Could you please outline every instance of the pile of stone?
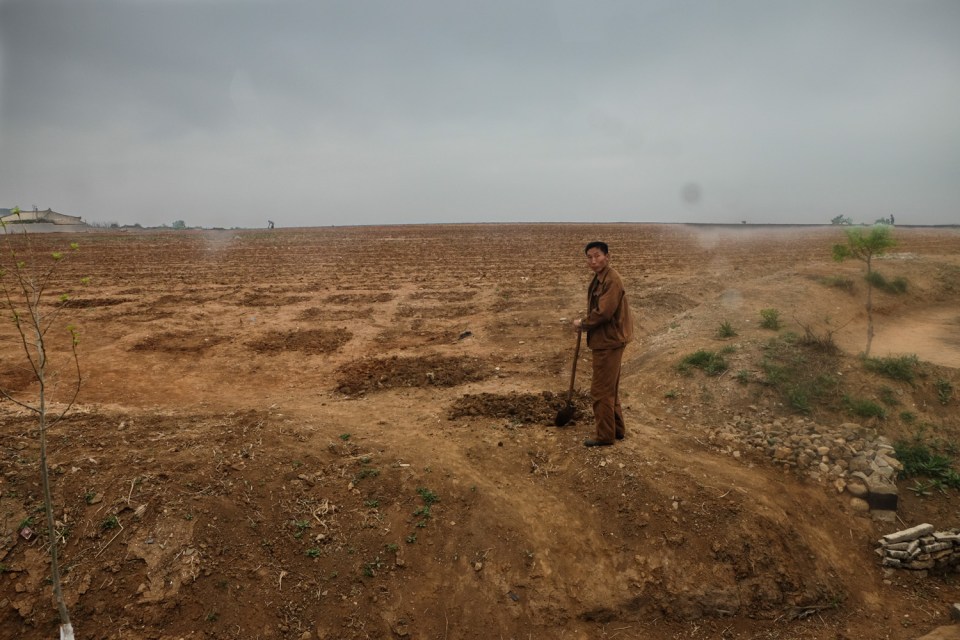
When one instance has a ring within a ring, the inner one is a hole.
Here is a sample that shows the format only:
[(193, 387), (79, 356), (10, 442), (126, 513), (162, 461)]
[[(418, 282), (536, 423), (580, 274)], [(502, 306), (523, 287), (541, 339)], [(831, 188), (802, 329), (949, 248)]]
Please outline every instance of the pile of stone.
[(787, 469), (806, 474), (820, 482), (831, 482), (839, 492), (849, 493), (851, 507), (858, 511), (871, 511), (876, 518), (889, 520), (894, 519), (898, 501), (895, 480), (903, 465), (896, 459), (894, 448), (886, 438), (877, 434), (875, 429), (854, 423), (845, 423), (835, 427), (825, 427), (803, 417), (789, 419), (757, 420), (738, 415), (710, 431), (709, 441), (725, 452), (739, 459), (743, 454), (760, 455)]
[(914, 527), (883, 536), (876, 551), (882, 557), (882, 566), (920, 571), (949, 568), (960, 564), (960, 530), (954, 529), (937, 532), (932, 524), (922, 524)]

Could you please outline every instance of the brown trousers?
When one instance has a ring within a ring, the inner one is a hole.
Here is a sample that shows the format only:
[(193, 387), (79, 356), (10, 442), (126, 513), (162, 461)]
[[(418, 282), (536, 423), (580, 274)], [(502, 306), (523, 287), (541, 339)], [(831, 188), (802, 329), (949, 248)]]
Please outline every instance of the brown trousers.
[(591, 394), (596, 425), (596, 440), (603, 442), (613, 443), (617, 436), (623, 437), (625, 433), (625, 428), (619, 396), (619, 383), (622, 358), (625, 346), (615, 349), (593, 350), (592, 355), (593, 374), (591, 386)]

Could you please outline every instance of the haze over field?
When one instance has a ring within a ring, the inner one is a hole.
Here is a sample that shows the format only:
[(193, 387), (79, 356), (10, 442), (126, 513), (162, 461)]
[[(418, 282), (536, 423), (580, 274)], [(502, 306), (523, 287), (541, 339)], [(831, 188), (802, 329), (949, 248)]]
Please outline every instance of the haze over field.
[(425, 222), (626, 221), (826, 223), (839, 214), (864, 223), (892, 215), (902, 224), (960, 223), (960, 3), (951, 0), (772, 3), (762, 0), (703, 1), (669, 0), (574, 2), (325, 1), (119, 0), (0, 0), (0, 207), (37, 205), (96, 221), (157, 225), (179, 219), (196, 226), (293, 226)]

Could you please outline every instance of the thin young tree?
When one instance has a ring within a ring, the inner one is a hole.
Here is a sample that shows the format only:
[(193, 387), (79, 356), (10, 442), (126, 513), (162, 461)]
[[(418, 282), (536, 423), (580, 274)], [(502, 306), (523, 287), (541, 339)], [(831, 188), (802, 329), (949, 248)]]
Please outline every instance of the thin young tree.
[(847, 244), (836, 244), (833, 248), (833, 256), (836, 261), (841, 262), (850, 257), (864, 262), (866, 266), (867, 293), (865, 306), (867, 315), (867, 338), (864, 358), (869, 357), (874, 333), (872, 298), (872, 292), (874, 280), (872, 261), (875, 257), (882, 255), (896, 244), (891, 233), (891, 227), (885, 224), (879, 224), (867, 229), (861, 227), (845, 229)]
[[(58, 327), (69, 297), (64, 293), (52, 300), (51, 288), (57, 284), (54, 277), (65, 256), (63, 252), (52, 252), (41, 262), (34, 250), (30, 236), (25, 230), (15, 232), (10, 225), (0, 223), (3, 240), (0, 256), (0, 303), (15, 328), (12, 339), (19, 344), (22, 355), (22, 366), (27, 369), (35, 385), (27, 391), (15, 391), (0, 384), (0, 396), (34, 414), (37, 418), (40, 454), (39, 465), (47, 526), (53, 593), (60, 620), (60, 640), (74, 640), (73, 629), (63, 595), (58, 554), (59, 538), (56, 528), (47, 457), (47, 432), (64, 417), (76, 401), (82, 379), (77, 351), (78, 335), (74, 327), (66, 324), (64, 339), (69, 345), (69, 366), (72, 371), (65, 401), (56, 411), (52, 410), (52, 394), (56, 385), (57, 377), (49, 359), (52, 353), (48, 341), (48, 333), (54, 326)], [(19, 215), (19, 209), (15, 207), (10, 214)], [(71, 250), (77, 251), (77, 244), (71, 244)]]

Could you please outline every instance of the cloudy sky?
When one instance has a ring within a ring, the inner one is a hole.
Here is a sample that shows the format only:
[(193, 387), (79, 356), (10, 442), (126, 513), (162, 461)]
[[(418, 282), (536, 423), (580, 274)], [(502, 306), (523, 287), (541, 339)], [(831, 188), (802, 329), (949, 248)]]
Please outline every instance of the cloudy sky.
[(93, 221), (156, 225), (182, 219), (192, 226), (290, 226), (431, 222), (592, 221), (828, 223), (837, 214), (865, 223), (894, 214), (898, 223), (960, 224), (960, 3), (956, 0), (482, 0), (0, 0), (0, 207), (49, 208)]

